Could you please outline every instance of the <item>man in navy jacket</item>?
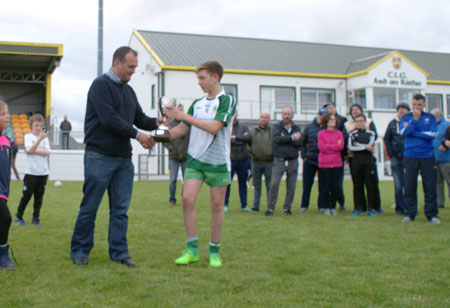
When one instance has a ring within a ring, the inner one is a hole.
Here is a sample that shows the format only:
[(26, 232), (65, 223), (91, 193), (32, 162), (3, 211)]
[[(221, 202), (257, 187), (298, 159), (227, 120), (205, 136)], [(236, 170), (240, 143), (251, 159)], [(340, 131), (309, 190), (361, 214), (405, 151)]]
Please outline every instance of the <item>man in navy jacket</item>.
[(119, 47), (113, 55), (113, 65), (109, 71), (95, 79), (90, 88), (88, 94), (84, 129), (85, 135), (84, 143), (86, 144), (84, 160), (85, 174), (85, 180), (83, 190), (84, 195), (81, 203), (72, 238), (70, 255), (75, 265), (87, 265), (90, 252), (94, 245), (94, 232), (96, 215), (105, 190), (108, 190), (110, 214), (108, 237), (110, 259), (130, 267), (136, 266), (129, 255), (126, 236), (128, 223), (127, 212), (131, 198), (134, 175), (134, 167), (131, 159), (132, 155), (132, 149), (130, 138), (135, 138), (146, 148), (152, 148), (155, 143), (151, 136), (138, 131), (134, 126), (146, 130), (154, 130), (162, 123), (162, 119), (150, 118), (144, 114), (133, 89), (127, 84), (136, 69), (138, 61), (136, 51), (128, 47)]
[(405, 170), (404, 178), (405, 198), (405, 215), (402, 222), (406, 223), (414, 220), (417, 215), (417, 180), (419, 169), (422, 179), (425, 198), (425, 215), (429, 221), (435, 224), (439, 224), (436, 191), (436, 181), (437, 177), (434, 153), (433, 141), (437, 133), (437, 127), (435, 119), (433, 115), (429, 113), (423, 112), (425, 105), (425, 96), (418, 94), (412, 98), (412, 112), (403, 116), (400, 123), (400, 128), (401, 134), (404, 138), (404, 143), (403, 162)]

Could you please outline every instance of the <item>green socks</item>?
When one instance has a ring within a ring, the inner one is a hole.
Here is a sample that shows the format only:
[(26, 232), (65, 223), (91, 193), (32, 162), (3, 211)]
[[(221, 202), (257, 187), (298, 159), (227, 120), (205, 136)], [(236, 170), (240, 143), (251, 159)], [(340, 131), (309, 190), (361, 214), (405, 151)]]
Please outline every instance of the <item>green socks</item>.
[[(193, 256), (198, 256), (198, 247), (199, 243), (198, 236), (194, 236), (194, 237), (187, 238), (187, 249), (188, 249), (195, 255)], [(220, 243), (218, 243), (210, 241), (209, 244), (209, 255), (214, 254), (218, 254), (220, 249)]]
[(198, 253), (198, 236), (194, 236), (194, 237), (187, 238), (187, 249), (188, 249), (193, 252), (194, 255), (196, 256), (200, 255)]
[(209, 244), (209, 255), (214, 254), (219, 254), (220, 244), (221, 243), (218, 243), (210, 241)]

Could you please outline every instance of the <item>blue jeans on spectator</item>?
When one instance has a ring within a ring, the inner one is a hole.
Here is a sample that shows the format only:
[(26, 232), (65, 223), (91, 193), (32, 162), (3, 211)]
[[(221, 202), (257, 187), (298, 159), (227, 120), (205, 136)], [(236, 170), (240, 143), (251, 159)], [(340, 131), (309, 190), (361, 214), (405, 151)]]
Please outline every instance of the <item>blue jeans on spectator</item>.
[[(182, 161), (169, 160), (170, 181), (169, 186), (170, 194), (169, 203), (176, 205), (176, 198), (175, 196), (176, 194), (177, 176), (178, 178), (179, 169), (181, 168), (183, 179), (186, 167), (186, 160)], [(183, 193), (183, 189), (181, 194), (182, 195)]]
[(424, 209), (426, 217), (430, 220), (434, 217), (438, 217), (437, 194), (436, 184), (437, 178), (437, 174), (435, 160), (434, 158), (417, 158), (403, 157), (403, 165), (405, 169), (404, 178), (404, 190), (405, 192), (404, 197), (405, 215), (414, 220), (417, 215), (418, 204), (417, 201), (417, 186), (419, 170), (421, 175), (424, 194), (425, 204)]
[(254, 192), (253, 209), (258, 210), (260, 206), (260, 202), (262, 187), (262, 176), (264, 175), (265, 180), (266, 192), (267, 198), (269, 195), (270, 184), (272, 175), (272, 169), (273, 163), (272, 161), (264, 163), (258, 163), (252, 160), (251, 164)]
[[(231, 161), (232, 165), (231, 172), (231, 179), (233, 180), (234, 175), (237, 171), (238, 178), (239, 188), (239, 194), (240, 198), (241, 208), (242, 209), (247, 207), (247, 186), (248, 172), (250, 168), (250, 161), (249, 159), (241, 161), (233, 160)], [(227, 207), (229, 204), (229, 198), (231, 185), (228, 185), (226, 193), (225, 204)]]
[[(310, 196), (311, 192), (315, 179), (316, 173), (319, 171), (318, 162), (312, 162), (307, 159), (303, 161), (303, 175), (302, 173), (303, 181), (303, 189), (302, 198), (300, 206), (302, 208), (309, 208)], [(322, 195), (318, 194), (318, 209), (325, 208), (322, 203), (321, 199)]]
[(404, 214), (405, 209), (404, 208), (404, 183), (403, 185), (404, 180), (403, 178), (404, 174), (404, 170), (403, 163), (401, 158), (393, 157), (391, 159), (391, 167), (395, 190), (395, 209), (396, 213), (400, 214)]
[(83, 191), (84, 195), (82, 199), (71, 242), (71, 259), (82, 257), (88, 258), (94, 244), (94, 235), (95, 221), (98, 209), (105, 191), (108, 190), (109, 204), (110, 214), (108, 236), (109, 250), (109, 256), (114, 261), (119, 261), (129, 256), (126, 236), (128, 224), (128, 218), (127, 213), (132, 193), (134, 173), (134, 167), (130, 157), (113, 157), (105, 155), (92, 151), (86, 150), (84, 157), (84, 167), (85, 179), (83, 187)]

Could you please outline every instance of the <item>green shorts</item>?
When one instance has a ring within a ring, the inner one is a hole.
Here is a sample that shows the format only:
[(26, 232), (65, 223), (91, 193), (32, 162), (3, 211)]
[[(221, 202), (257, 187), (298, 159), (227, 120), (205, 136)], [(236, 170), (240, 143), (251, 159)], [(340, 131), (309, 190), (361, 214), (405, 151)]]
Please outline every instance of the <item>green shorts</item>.
[(191, 179), (195, 179), (205, 181), (207, 185), (212, 186), (226, 186), (231, 184), (231, 177), (230, 172), (226, 171), (209, 171), (190, 168), (188, 167), (185, 171), (184, 180)]

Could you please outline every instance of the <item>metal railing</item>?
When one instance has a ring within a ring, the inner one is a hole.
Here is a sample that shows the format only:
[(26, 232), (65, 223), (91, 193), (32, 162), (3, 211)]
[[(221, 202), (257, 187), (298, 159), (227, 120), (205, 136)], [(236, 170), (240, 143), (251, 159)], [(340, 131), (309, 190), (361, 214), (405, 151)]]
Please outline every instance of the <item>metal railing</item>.
[[(52, 150), (58, 149), (82, 150), (86, 147), (83, 143), (84, 137), (84, 132), (73, 132), (66, 133), (61, 131), (57, 129), (58, 130), (48, 130), (48, 137), (50, 144)], [(24, 146), (23, 143), (17, 143), (19, 148), (23, 149)]]

